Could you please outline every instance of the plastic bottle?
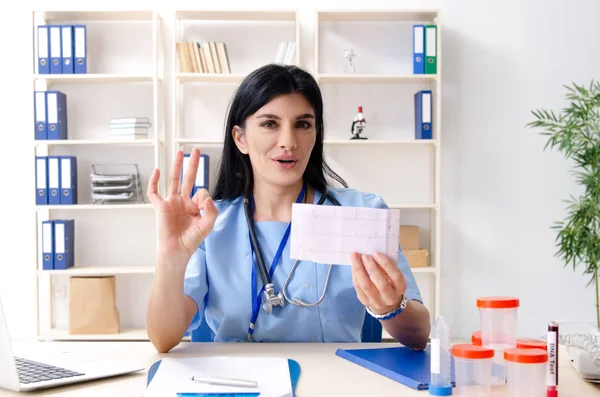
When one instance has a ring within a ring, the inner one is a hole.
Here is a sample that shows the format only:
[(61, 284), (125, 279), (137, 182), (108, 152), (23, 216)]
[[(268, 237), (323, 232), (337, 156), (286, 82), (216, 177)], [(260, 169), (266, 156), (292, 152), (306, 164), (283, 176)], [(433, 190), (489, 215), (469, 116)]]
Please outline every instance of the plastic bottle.
[(451, 346), (449, 329), (443, 317), (439, 315), (434, 324), (431, 333), (431, 348), (430, 352), (431, 362), (431, 377), (429, 387), (429, 395), (444, 396), (452, 395), (451, 370)]

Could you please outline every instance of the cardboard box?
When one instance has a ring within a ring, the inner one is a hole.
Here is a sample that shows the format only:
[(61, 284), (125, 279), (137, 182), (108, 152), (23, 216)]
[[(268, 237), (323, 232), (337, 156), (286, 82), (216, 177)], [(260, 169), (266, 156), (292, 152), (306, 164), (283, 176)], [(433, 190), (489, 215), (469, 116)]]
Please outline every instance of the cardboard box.
[(399, 243), (403, 251), (404, 250), (420, 250), (419, 231), (419, 226), (401, 226), (399, 234)]
[(413, 268), (428, 267), (428, 250), (422, 249), (417, 250), (402, 250), (405, 256), (409, 265), (409, 267)]

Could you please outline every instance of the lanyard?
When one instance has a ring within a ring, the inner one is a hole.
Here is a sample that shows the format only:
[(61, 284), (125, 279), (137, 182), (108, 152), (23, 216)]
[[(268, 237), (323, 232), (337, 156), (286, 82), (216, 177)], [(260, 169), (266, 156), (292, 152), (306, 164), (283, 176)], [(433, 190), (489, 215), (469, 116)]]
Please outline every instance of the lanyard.
[[(254, 325), (258, 316), (261, 302), (261, 296), (265, 286), (263, 285), (260, 292), (257, 294), (256, 268), (255, 255), (263, 255), (260, 251), (260, 247), (256, 247), (259, 252), (255, 253), (251, 242), (252, 265), (251, 286), (252, 316), (250, 326), (248, 330), (248, 336), (250, 337), (253, 333), (254, 329)], [(274, 257), (269, 272), (269, 277), (272, 278), (274, 272), (280, 260), (284, 248), (288, 240), (291, 229), (291, 221), (288, 225)], [(296, 204), (302, 202), (306, 189), (306, 185), (304, 185), (296, 201)], [(253, 198), (252, 197), (250, 203), (251, 215), (253, 219), (254, 203)]]

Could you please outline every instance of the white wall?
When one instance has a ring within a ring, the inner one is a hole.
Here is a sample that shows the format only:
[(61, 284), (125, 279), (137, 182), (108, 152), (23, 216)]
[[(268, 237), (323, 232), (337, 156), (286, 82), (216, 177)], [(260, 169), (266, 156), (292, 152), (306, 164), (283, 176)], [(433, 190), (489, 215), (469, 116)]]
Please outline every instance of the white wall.
[[(531, 328), (553, 318), (563, 321), (594, 321), (594, 291), (584, 288), (588, 278), (563, 266), (554, 256), (554, 235), (550, 229), (551, 224), (565, 215), (561, 200), (578, 191), (560, 154), (542, 151), (545, 140), (523, 126), (531, 119), (530, 110), (537, 107), (563, 107), (561, 85), (572, 81), (586, 83), (600, 71), (600, 56), (592, 44), (600, 32), (595, 16), (600, 13), (600, 4), (594, 0), (581, 0), (568, 2), (526, 1), (394, 1), (372, 0), (368, 5), (374, 8), (414, 7), (419, 8), (437, 7), (442, 10), (443, 30), (443, 83), (442, 222), (442, 312), (446, 315), (455, 336), (466, 337), (479, 326), (475, 301), (478, 296), (495, 294), (516, 295), (521, 298), (520, 325), (522, 332), (540, 333), (540, 328)], [(29, 7), (17, 6), (19, 11), (6, 17), (0, 27), (0, 46), (4, 52), (0, 64), (4, 93), (0, 112), (5, 142), (0, 147), (0, 175), (3, 185), (0, 201), (0, 215), (6, 232), (0, 241), (0, 288), (12, 335), (19, 336), (33, 333), (35, 321), (34, 314), (33, 236), (34, 214), (31, 206), (33, 169), (31, 135), (31, 36)], [(297, 6), (310, 24), (312, 7), (335, 8), (338, 0), (288, 2), (287, 7)], [(312, 69), (312, 31), (302, 31), (303, 66)], [(101, 6), (118, 9), (143, 9), (146, 2), (105, 0)], [(198, 2), (175, 0), (162, 7), (166, 14), (172, 8), (198, 8)], [(218, 4), (207, 3), (205, 7), (248, 8), (246, 1), (221, 0)], [(74, 1), (54, 1), (55, 9), (81, 8), (83, 3)], [(258, 1), (256, 8), (281, 8), (279, 2)], [(347, 1), (345, 8), (363, 8), (365, 2)], [(31, 1), (32, 6), (49, 8), (47, 1)], [(344, 175), (348, 170), (336, 162), (336, 169)], [(371, 149), (370, 154), (375, 159), (382, 155)], [(387, 185), (384, 175), (375, 183)]]

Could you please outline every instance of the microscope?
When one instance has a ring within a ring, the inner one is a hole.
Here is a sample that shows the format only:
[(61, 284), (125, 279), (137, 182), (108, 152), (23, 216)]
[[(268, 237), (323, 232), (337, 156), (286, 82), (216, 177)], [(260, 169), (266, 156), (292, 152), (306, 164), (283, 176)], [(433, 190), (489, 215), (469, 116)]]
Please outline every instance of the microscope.
[(366, 127), (366, 121), (363, 114), (363, 110), (362, 106), (358, 106), (358, 114), (354, 117), (351, 128), (352, 140), (365, 140), (369, 138), (359, 136)]

